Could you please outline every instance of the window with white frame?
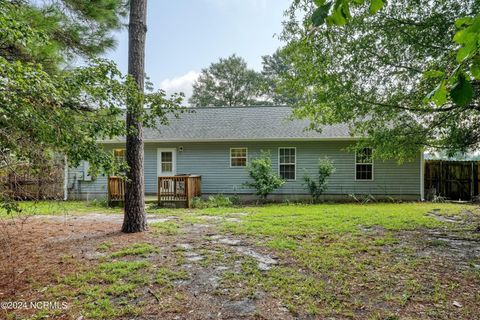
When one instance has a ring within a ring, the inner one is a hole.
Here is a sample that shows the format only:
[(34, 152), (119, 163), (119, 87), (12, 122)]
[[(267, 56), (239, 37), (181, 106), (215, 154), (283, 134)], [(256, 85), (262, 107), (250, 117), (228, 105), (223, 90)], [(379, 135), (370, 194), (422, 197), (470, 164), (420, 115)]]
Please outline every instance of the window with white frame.
[(296, 147), (287, 147), (285, 148), (279, 148), (279, 175), (282, 179), (291, 180), (296, 180)]
[(114, 159), (116, 163), (123, 163), (125, 161), (126, 153), (126, 149), (114, 149), (113, 152)]
[(125, 165), (126, 157), (126, 149), (121, 148), (123, 149), (118, 148), (120, 149), (113, 149), (113, 154), (114, 160), (117, 166), (119, 166), (118, 173), (119, 174), (121, 175), (126, 174), (126, 169)]
[(231, 148), (230, 151), (230, 166), (233, 167), (245, 167), (247, 164), (247, 160), (248, 152), (247, 148)]
[(160, 157), (161, 155), (161, 172), (164, 173), (169, 173), (173, 172), (173, 152), (171, 151), (162, 151)]
[(373, 180), (373, 162), (372, 149), (367, 147), (357, 150), (356, 155), (356, 180)]

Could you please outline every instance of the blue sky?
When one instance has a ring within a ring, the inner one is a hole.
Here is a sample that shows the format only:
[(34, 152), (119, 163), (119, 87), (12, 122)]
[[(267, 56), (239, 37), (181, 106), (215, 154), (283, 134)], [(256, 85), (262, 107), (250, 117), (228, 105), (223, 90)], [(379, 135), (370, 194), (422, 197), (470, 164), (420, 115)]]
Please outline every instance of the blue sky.
[[(160, 87), (171, 93), (177, 91), (185, 91), (188, 97), (191, 91), (191, 85), (201, 70), (221, 57), (226, 57), (234, 53), (245, 58), (250, 68), (261, 70), (261, 56), (272, 53), (282, 44), (274, 35), (280, 33), (282, 28), (283, 13), (293, 0), (148, 0), (147, 15), (146, 72), (156, 89)], [(118, 42), (117, 48), (107, 53), (106, 57), (115, 61), (123, 72), (127, 72), (127, 62), (128, 42), (127, 29), (115, 35)]]

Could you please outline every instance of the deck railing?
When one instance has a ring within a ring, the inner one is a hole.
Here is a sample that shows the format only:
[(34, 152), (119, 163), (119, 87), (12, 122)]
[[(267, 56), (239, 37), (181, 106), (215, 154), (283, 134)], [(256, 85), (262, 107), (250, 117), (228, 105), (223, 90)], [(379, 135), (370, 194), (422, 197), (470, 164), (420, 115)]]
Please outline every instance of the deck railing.
[[(179, 203), (184, 205), (190, 209), (192, 200), (192, 199), (201, 195), (201, 176), (195, 175), (180, 175), (176, 176), (162, 176), (158, 177), (157, 201), (160, 206), (166, 203)], [(118, 176), (108, 176), (108, 203), (111, 205), (118, 203), (122, 204), (124, 202), (125, 192), (125, 179)]]
[(193, 198), (201, 195), (201, 176), (195, 175), (178, 175), (176, 176), (162, 176), (158, 177), (158, 204), (162, 205), (165, 203), (175, 203), (177, 202), (184, 203), (186, 207), (191, 208), (191, 202)]
[(110, 205), (116, 202), (122, 202), (124, 201), (125, 191), (125, 179), (121, 177), (117, 176), (109, 176), (108, 179), (108, 201), (109, 205)]

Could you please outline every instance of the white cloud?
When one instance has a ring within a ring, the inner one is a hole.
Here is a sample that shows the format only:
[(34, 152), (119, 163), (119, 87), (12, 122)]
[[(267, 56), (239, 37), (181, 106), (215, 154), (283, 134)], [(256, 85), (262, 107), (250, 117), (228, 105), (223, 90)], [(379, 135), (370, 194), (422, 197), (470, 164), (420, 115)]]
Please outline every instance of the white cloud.
[(189, 101), (188, 100), (192, 94), (193, 89), (192, 85), (201, 73), (194, 71), (189, 71), (189, 72), (181, 76), (163, 80), (160, 84), (160, 88), (166, 91), (167, 94), (172, 94), (176, 92), (183, 92), (185, 95), (185, 101)]

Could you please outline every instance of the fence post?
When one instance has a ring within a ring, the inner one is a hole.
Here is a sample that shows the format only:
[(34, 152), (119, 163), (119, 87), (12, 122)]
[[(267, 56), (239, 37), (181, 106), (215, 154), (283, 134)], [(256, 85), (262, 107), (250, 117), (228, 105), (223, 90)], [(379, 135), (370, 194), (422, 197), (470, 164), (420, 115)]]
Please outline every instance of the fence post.
[(111, 206), (112, 202), (111, 197), (111, 178), (109, 175), (107, 178), (107, 200), (108, 206)]
[(186, 199), (186, 207), (189, 208), (190, 208), (190, 199), (189, 186), (191, 179), (191, 177), (189, 176), (187, 176), (184, 181), (185, 185), (185, 189)]

